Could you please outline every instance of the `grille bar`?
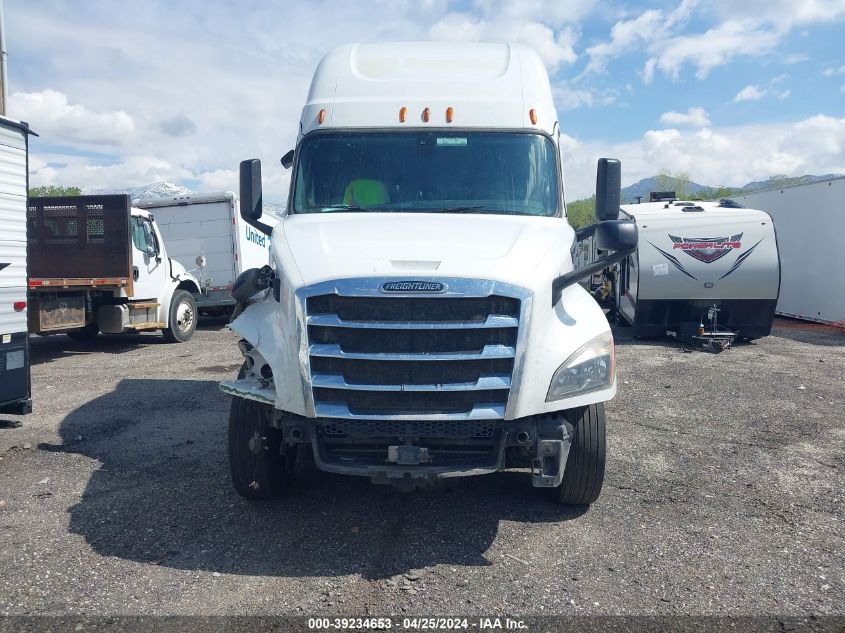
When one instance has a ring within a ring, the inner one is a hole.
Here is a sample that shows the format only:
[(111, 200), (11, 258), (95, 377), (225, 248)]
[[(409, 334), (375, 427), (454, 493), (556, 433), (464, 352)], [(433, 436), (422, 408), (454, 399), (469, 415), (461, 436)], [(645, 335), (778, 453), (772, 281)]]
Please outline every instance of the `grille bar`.
[(516, 351), (514, 347), (502, 345), (485, 345), (481, 352), (450, 352), (428, 353), (423, 352), (415, 353), (382, 353), (344, 352), (339, 344), (312, 344), (309, 349), (309, 355), (319, 357), (370, 360), (384, 360), (389, 361), (393, 360), (410, 361), (434, 361), (449, 360), (453, 361), (490, 359), (497, 358), (514, 358)]
[(470, 391), (504, 389), (511, 389), (511, 377), (507, 375), (496, 375), (482, 376), (475, 382), (427, 384), (359, 384), (347, 382), (343, 375), (314, 373), (312, 377), (312, 385), (316, 388), (326, 388), (371, 391), (390, 391), (397, 392), (410, 391), (419, 392), (442, 391)]
[[(325, 294), (304, 295), (304, 324), (307, 334), (313, 413), (319, 418), (343, 420), (380, 421), (386, 425), (419, 421), (464, 422), (470, 425), (504, 419), (512, 386), (519, 333), (522, 299), (494, 292), (488, 295), (492, 282), (474, 282), (466, 287), (467, 295), (430, 297), (378, 295), (377, 290), (384, 279), (337, 282), (325, 286)], [(450, 280), (452, 290), (461, 288), (462, 280)]]
[[(422, 417), (420, 413), (369, 413), (363, 414), (359, 413), (353, 414), (345, 403), (325, 402), (318, 402), (314, 405), (317, 417), (340, 418), (352, 418), (370, 420), (388, 419), (393, 420), (418, 420)], [(431, 413), (427, 413), (423, 416), (428, 420), (491, 420), (504, 418), (505, 404), (475, 404), (470, 412)]]
[(424, 330), (441, 329), (470, 329), (513, 328), (518, 327), (519, 322), (516, 317), (501, 315), (488, 315), (485, 321), (452, 321), (442, 322), (420, 321), (375, 321), (343, 320), (339, 316), (331, 314), (308, 315), (307, 325), (328, 327), (374, 329), (420, 329)]

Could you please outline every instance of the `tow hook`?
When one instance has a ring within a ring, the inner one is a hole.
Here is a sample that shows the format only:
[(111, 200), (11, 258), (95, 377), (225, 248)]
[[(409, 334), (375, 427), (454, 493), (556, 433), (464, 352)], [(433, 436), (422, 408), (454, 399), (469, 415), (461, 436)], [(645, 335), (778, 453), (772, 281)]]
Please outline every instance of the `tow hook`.
[(267, 450), (265, 443), (266, 438), (259, 435), (258, 431), (256, 431), (250, 439), (248, 445), (249, 450), (252, 454), (257, 455), (261, 453), (262, 449)]
[(542, 437), (538, 437), (535, 445), (536, 449), (532, 469), (532, 487), (555, 487), (561, 484), (563, 478), (571, 442), (571, 438), (567, 424), (560, 424), (552, 427), (543, 429)]

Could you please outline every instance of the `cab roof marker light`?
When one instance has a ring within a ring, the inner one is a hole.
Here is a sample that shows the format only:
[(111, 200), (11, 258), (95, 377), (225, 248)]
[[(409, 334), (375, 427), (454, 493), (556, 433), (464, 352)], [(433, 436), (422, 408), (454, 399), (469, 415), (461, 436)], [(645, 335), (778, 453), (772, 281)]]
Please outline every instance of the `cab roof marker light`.
[(430, 119), (430, 108), (427, 107), (423, 109), (422, 114), (422, 121), (427, 123)]
[(325, 109), (321, 109), (318, 114), (318, 124), (322, 124), (325, 120), (326, 116), (326, 111)]
[(399, 115), (399, 119), (400, 123), (405, 123), (407, 118), (407, 107), (404, 106), (400, 108)]
[(529, 110), (529, 117), (532, 124), (536, 125), (537, 123), (537, 115), (536, 110), (532, 108), (532, 109)]
[(446, 119), (447, 123), (451, 123), (453, 120), (454, 112), (454, 108), (450, 106), (446, 108)]

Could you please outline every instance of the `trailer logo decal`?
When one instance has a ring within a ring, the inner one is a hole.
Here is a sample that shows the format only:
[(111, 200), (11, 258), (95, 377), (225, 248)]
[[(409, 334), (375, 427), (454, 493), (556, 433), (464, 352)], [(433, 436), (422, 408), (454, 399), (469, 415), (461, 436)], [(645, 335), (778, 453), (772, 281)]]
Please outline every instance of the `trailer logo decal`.
[(750, 248), (744, 253), (738, 256), (732, 267), (719, 279), (723, 279), (729, 275), (733, 272), (743, 263), (765, 237)]
[(674, 256), (667, 252), (650, 242), (649, 242), (652, 246), (662, 254), (671, 263), (681, 272), (692, 279), (697, 280), (697, 278), (685, 269), (682, 263)]
[(380, 288), (382, 292), (426, 293), (441, 293), (446, 291), (446, 285), (440, 282), (428, 281), (392, 281), (383, 283)]
[(10, 263), (0, 263), (0, 271), (1, 271), (7, 267), (10, 266)]
[(707, 264), (714, 262), (728, 254), (731, 250), (741, 248), (741, 239), (743, 234), (741, 233), (730, 237), (710, 238), (685, 238), (668, 234), (673, 243), (673, 250), (682, 250), (687, 254), (697, 260)]

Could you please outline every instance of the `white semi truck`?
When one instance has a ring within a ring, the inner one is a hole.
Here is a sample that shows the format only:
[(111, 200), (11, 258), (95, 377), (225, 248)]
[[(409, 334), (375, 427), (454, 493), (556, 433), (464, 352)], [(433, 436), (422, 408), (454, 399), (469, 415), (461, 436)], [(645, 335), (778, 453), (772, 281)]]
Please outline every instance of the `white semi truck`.
[[(268, 264), (270, 237), (252, 227), (241, 218), (237, 196), (231, 192), (218, 192), (135, 201), (134, 206), (153, 213), (171, 257), (188, 269), (193, 269), (199, 278), (200, 290), (194, 296), (199, 313), (214, 317), (231, 313), (235, 306), (231, 293), (236, 277), (246, 270)], [(263, 221), (273, 227), (277, 221), (273, 215), (263, 215)]]
[[(576, 281), (631, 253), (636, 245), (636, 224), (619, 220), (620, 162), (601, 158), (597, 174), (597, 241), (609, 254), (591, 266), (574, 272), (575, 233), (566, 221), (559, 141), (560, 128), (546, 71), (537, 54), (521, 45), (416, 43), (347, 46), (326, 54), (316, 70), (301, 118), (296, 147), (281, 159), (293, 171), (286, 214), (272, 231), (271, 265), (242, 274), (233, 290), (244, 311), (229, 326), (240, 335), (244, 364), (237, 378), (220, 384), (233, 397), (229, 429), (229, 459), (235, 489), (244, 496), (262, 498), (281, 494), (291, 478), (296, 448), (308, 448), (320, 469), (410, 488), (441, 478), (496, 472), (523, 459), (531, 468), (533, 486), (552, 488), (563, 504), (590, 504), (600, 495), (605, 468), (605, 402), (616, 394), (613, 335), (601, 308)], [(263, 223), (260, 162), (241, 162), (241, 213), (252, 226), (269, 235), (271, 228)]]
[(101, 332), (112, 334), (160, 329), (168, 341), (184, 342), (190, 339), (196, 328), (197, 310), (193, 294), (199, 292), (198, 282), (181, 264), (169, 257), (153, 215), (144, 209), (132, 208), (128, 195), (92, 195), (63, 197), (34, 197), (28, 199), (27, 230), (29, 274), (28, 312), (30, 333), (45, 335), (63, 333), (80, 340), (91, 338)]

